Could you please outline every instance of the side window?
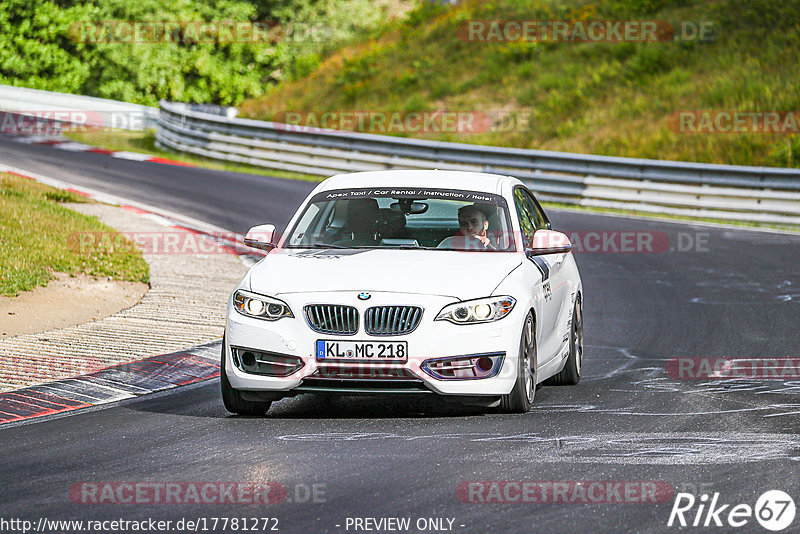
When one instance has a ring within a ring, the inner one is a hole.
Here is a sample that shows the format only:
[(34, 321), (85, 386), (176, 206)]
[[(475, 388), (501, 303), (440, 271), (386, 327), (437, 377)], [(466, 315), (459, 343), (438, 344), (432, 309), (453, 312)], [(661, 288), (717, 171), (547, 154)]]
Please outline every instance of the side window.
[(533, 220), (537, 229), (548, 229), (549, 223), (543, 211), (538, 203), (530, 193), (526, 190), (525, 195), (526, 199), (529, 205), (529, 209), (532, 215)]
[(531, 211), (531, 206), (526, 194), (522, 189), (518, 187), (514, 191), (514, 201), (522, 232), (522, 237), (525, 248), (528, 248), (533, 239), (533, 235), (537, 228), (535, 221), (535, 217)]
[(290, 245), (296, 245), (310, 243), (313, 239), (313, 229), (315, 225), (316, 220), (320, 210), (317, 204), (310, 204), (301, 219), (296, 226), (299, 231), (296, 230), (294, 235), (291, 240)]

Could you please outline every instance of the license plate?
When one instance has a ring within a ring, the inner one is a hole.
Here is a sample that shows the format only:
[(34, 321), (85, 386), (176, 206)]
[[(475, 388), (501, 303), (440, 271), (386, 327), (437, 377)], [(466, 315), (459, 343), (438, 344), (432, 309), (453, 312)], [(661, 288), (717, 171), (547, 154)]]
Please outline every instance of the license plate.
[(376, 342), (316, 340), (316, 360), (321, 361), (360, 361), (405, 362), (408, 358), (408, 351), (407, 342)]

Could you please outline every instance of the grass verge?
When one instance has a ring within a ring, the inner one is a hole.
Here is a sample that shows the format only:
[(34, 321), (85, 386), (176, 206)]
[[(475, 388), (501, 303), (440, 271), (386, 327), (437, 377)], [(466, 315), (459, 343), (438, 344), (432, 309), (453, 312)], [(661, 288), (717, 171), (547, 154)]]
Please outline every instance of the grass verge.
[[(467, 0), (457, 3), (423, 2), (400, 23), (389, 24), (381, 36), (344, 46), (326, 56), (305, 76), (285, 81), (239, 106), (241, 117), (279, 121), (293, 111), (299, 125), (312, 126), (311, 119), (321, 122), (320, 126), (469, 143), (617, 156), (746, 165), (800, 167), (800, 135), (796, 126), (778, 129), (747, 127), (680, 128), (680, 112), (701, 112), (723, 121), (726, 113), (792, 112), (795, 124), (800, 118), (800, 44), (800, 3), (763, 0), (605, 0), (597, 3), (584, 0)], [(488, 32), (470, 40), (466, 38), (469, 23), (485, 21), (567, 21), (664, 21), (676, 30), (675, 38), (656, 42), (556, 40), (488, 38)], [(403, 122), (418, 113), (466, 112), (476, 126), (461, 129), (440, 121), (422, 129), (419, 121)], [(711, 32), (701, 39), (682, 30), (703, 23)], [(386, 120), (352, 120), (352, 112)]]
[[(15, 296), (22, 292), (46, 285), (56, 271), (71, 274), (82, 273), (128, 281), (149, 282), (149, 268), (141, 254), (127, 239), (117, 238), (118, 233), (95, 218), (78, 213), (60, 204), (67, 202), (83, 203), (88, 201), (76, 194), (39, 184), (29, 179), (12, 174), (0, 173), (0, 295)], [(70, 239), (87, 232), (100, 232), (113, 238), (85, 250), (70, 244)], [(114, 248), (113, 243), (123, 244), (122, 248)]]

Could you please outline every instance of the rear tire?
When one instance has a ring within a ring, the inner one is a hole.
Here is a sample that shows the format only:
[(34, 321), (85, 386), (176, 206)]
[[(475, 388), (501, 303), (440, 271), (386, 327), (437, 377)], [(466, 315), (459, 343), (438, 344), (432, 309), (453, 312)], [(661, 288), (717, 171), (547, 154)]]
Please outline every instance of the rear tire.
[(562, 371), (550, 378), (545, 384), (558, 386), (565, 385), (577, 385), (580, 379), (583, 355), (583, 324), (582, 303), (579, 295), (574, 304), (570, 336), (569, 355)]
[(509, 394), (502, 396), (500, 404), (501, 410), (508, 413), (525, 413), (529, 411), (535, 396), (537, 377), (537, 352), (535, 336), (535, 324), (532, 314), (529, 312), (523, 324), (517, 368), (517, 379), (513, 389)]
[(227, 411), (241, 415), (264, 415), (270, 408), (272, 402), (258, 402), (243, 400), (240, 391), (232, 387), (227, 377), (225, 365), (226, 361), (225, 354), (225, 337), (223, 339), (221, 355), (220, 376), (221, 392), (224, 405)]

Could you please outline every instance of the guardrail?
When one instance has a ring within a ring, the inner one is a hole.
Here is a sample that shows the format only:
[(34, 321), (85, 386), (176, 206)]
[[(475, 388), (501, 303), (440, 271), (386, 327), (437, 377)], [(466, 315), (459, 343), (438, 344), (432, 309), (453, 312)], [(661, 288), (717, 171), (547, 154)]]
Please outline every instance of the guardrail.
[(16, 114), (31, 116), (52, 123), (79, 123), (91, 127), (105, 127), (139, 131), (156, 127), (160, 109), (125, 102), (71, 94), (54, 92), (4, 85), (0, 85), (0, 110)]
[(476, 171), (512, 175), (524, 181), (544, 200), (598, 207), (628, 209), (646, 212), (758, 222), (800, 224), (800, 169), (736, 166), (613, 157), (442, 142), (342, 131), (310, 128), (203, 113), (181, 103), (161, 102), (156, 140), (160, 146), (216, 159), (251, 164), (267, 168), (322, 175), (344, 172), (392, 169), (431, 169)]

